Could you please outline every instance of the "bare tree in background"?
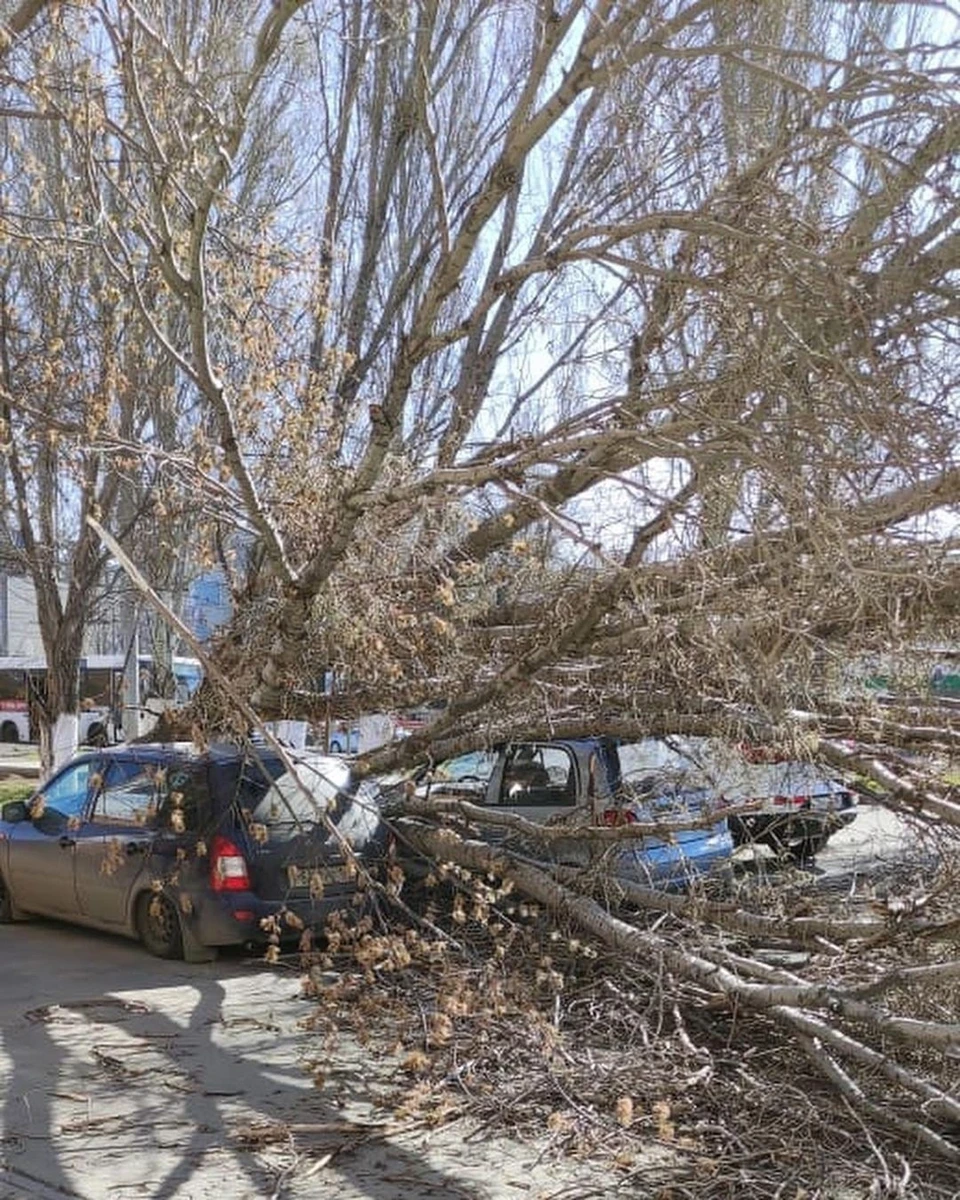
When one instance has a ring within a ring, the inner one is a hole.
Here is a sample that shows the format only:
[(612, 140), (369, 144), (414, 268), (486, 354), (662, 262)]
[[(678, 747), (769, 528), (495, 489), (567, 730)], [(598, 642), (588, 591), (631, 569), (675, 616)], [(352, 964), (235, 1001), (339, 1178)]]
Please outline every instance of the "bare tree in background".
[[(39, 718), (43, 762), (49, 767), (59, 740), (61, 757), (76, 746), (79, 693), (78, 665), (86, 627), (103, 587), (106, 555), (84, 519), (88, 513), (113, 511), (121, 479), (96, 446), (108, 410), (112, 409), (120, 436), (132, 443), (141, 430), (133, 424), (130, 394), (123, 386), (121, 361), (124, 318), (118, 290), (105, 284), (56, 232), (41, 246), (29, 242), (33, 229), (64, 229), (81, 198), (72, 194), (67, 173), (70, 156), (64, 129), (54, 121), (37, 121), (19, 134), (8, 119), (5, 146), (4, 238), (0, 340), (6, 479), (9, 490), (12, 559), (33, 585), (42, 640), (49, 667)], [(60, 721), (64, 726), (58, 737), (53, 731)]]
[(30, 27), (37, 21), (47, 6), (46, 0), (23, 0), (18, 4), (5, 4), (0, 15), (0, 55), (5, 55), (18, 38), (29, 31)]
[[(199, 570), (196, 556), (183, 554), (204, 516), (191, 487), (199, 469), (189, 447), (198, 422), (195, 396), (189, 395), (132, 299), (125, 295), (94, 233), (102, 216), (83, 185), (91, 117), (86, 108), (89, 63), (77, 51), (83, 40), (71, 36), (70, 17), (61, 13), (52, 23), (37, 22), (7, 56), (5, 82), (10, 103), (4, 110), (4, 185), (0, 222), (0, 391), (4, 422), (7, 562), (32, 584), (48, 671), (35, 709), (45, 770), (76, 749), (80, 700), (78, 667), (92, 623), (124, 607), (119, 595), (129, 589), (87, 522), (88, 515), (108, 524), (164, 594), (183, 589), (186, 569)], [(175, 324), (178, 313), (163, 305), (155, 287), (156, 319)], [(147, 649), (168, 659), (172, 649), (168, 632)], [(128, 640), (142, 605), (134, 598), (128, 614)]]

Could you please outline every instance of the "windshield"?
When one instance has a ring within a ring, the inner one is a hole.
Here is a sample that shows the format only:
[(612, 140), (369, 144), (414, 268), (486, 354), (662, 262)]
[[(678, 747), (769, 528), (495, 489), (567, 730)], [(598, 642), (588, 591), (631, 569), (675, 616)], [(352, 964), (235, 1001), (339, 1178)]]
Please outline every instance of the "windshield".
[(378, 786), (367, 779), (357, 784), (352, 780), (349, 764), (337, 757), (316, 756), (297, 760), (295, 774), (283, 771), (269, 783), (259, 775), (259, 786), (252, 790), (249, 775), (245, 781), (249, 790), (255, 791), (246, 805), (251, 823), (261, 829), (268, 843), (284, 842), (302, 834), (315, 832), (320, 828), (326, 829), (324, 818), (336, 824), (342, 836), (349, 841), (366, 838), (379, 819)]

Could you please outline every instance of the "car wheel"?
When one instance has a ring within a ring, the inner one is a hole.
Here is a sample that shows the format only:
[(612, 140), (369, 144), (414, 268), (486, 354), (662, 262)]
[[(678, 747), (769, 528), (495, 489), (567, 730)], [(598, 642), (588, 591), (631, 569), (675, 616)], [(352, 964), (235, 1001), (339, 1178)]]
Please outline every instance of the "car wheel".
[(820, 851), (824, 846), (826, 839), (820, 836), (815, 835), (802, 838), (789, 847), (789, 853), (792, 859), (798, 864), (811, 861)]
[(138, 900), (136, 925), (138, 935), (142, 943), (149, 953), (160, 958), (173, 959), (182, 957), (183, 949), (180, 921), (176, 908), (168, 898), (159, 893), (146, 893)]
[(787, 828), (767, 833), (759, 840), (772, 850), (778, 859), (800, 865), (813, 859), (822, 847), (824, 839), (816, 835), (791, 837)]
[(0, 728), (0, 742), (11, 744), (19, 743), (19, 731), (17, 725), (11, 721), (5, 721)]
[(13, 908), (11, 898), (2, 875), (0, 875), (0, 924), (11, 923), (13, 920)]

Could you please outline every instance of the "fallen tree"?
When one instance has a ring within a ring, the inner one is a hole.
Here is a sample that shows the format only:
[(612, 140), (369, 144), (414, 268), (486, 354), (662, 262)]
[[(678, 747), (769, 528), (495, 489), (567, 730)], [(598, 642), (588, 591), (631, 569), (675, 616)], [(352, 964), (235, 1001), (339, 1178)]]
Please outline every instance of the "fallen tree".
[[(104, 6), (20, 5), (2, 49), (10, 155), (31, 130), (57, 130), (53, 175), (36, 155), (16, 160), (14, 202), (4, 210), (3, 425), (19, 514), (62, 460), (63, 520), (44, 519), (32, 552), (57, 610), (55, 530), (90, 512), (80, 543), (93, 556), (92, 531), (125, 534), (90, 482), (109, 461), (144, 487), (138, 542), (179, 549), (189, 513), (202, 562), (232, 594), (234, 616), (205, 657), (205, 686), (167, 736), (244, 738), (271, 716), (331, 721), (434, 702), (437, 722), (357, 764), (374, 775), (505, 739), (588, 731), (635, 738), (674, 733), (756, 741), (878, 783), (887, 804), (953, 829), (959, 806), (928, 758), (957, 748), (956, 709), (881, 704), (861, 686), (873, 656), (921, 660), (900, 693), (925, 696), (924, 648), (956, 641), (960, 576), (951, 529), (960, 498), (957, 440), (956, 37), (945, 23), (924, 27), (926, 5), (523, 2), (222, 4), (202, 22), (153, 0)], [(700, 897), (627, 896), (653, 916), (632, 924), (533, 865), (427, 830), (437, 852), (551, 898), (546, 942), (485, 942), (484, 981), (550, 957), (550, 935), (575, 922), (611, 960), (578, 1012), (595, 1011), (645, 1051), (669, 1023), (688, 1079), (721, 1063), (737, 1086), (721, 1094), (761, 1122), (733, 1132), (723, 1157), (750, 1176), (748, 1138), (767, 1120), (788, 1159), (795, 1130), (781, 1112), (784, 1089), (821, 1134), (824, 1113), (853, 1112), (840, 1138), (849, 1150), (859, 1120), (897, 1128), (905, 1169), (886, 1163), (872, 1132), (863, 1133), (883, 1189), (907, 1188), (908, 1146), (952, 1162), (955, 1094), (939, 1076), (956, 1048), (943, 1013), (956, 1008), (949, 861), (935, 861), (863, 914), (800, 911), (817, 901), (781, 880), (727, 908)], [(60, 278), (64, 264), (91, 305), (88, 354), (60, 354), (34, 333), (38, 308), (25, 283)], [(524, 980), (540, 1058), (525, 1065), (555, 1076), (565, 1010), (554, 962)], [(406, 937), (367, 930), (351, 943), (375, 989), (384, 963), (401, 963)], [(750, 1093), (767, 1046), (798, 1072), (801, 1058), (818, 1076), (809, 1095), (782, 1072), (758, 1111)], [(161, 383), (162, 410), (135, 428), (123, 415), (141, 380)], [(805, 972), (762, 963), (752, 943), (765, 940), (812, 955)], [(682, 1150), (669, 1112), (647, 1129)], [(593, 1096), (587, 1052), (570, 1094)], [(764, 1197), (781, 1188), (773, 1167), (752, 1185)], [(704, 1057), (684, 1029), (694, 1022), (715, 1049)], [(646, 1085), (682, 1099), (667, 1070)], [(133, 338), (143, 357), (113, 353)], [(411, 979), (407, 1007), (423, 1025)], [(742, 1062), (723, 1059), (725, 1036)]]
[[(536, 910), (544, 936), (537, 960), (542, 975), (554, 983), (541, 1003), (546, 1021), (554, 1004), (558, 1055), (566, 1053), (564, 1008), (577, 993), (576, 966), (569, 981), (563, 980), (563, 943), (593, 944), (609, 960), (605, 988), (630, 978), (638, 1018), (653, 994), (668, 1008), (734, 1022), (761, 1018), (798, 1046), (831, 1091), (821, 1098), (821, 1120), (877, 1132), (891, 1154), (928, 1156), (953, 1165), (960, 1159), (960, 1095), (956, 1084), (960, 1047), (960, 1027), (955, 1018), (960, 962), (955, 956), (960, 929), (952, 888), (941, 895), (938, 904), (913, 914), (876, 904), (867, 918), (844, 920), (826, 910), (819, 916), (759, 915), (734, 902), (712, 900), (700, 894), (670, 895), (593, 872), (539, 865), (463, 833), (467, 826), (450, 827), (451, 809), (425, 820), (426, 807), (419, 802), (416, 818), (400, 818), (402, 838), (443, 871), (468, 897), (454, 931), (461, 937), (466, 925), (502, 927), (504, 908)], [(444, 1006), (442, 988), (421, 1010), (427, 1028)], [(770, 1064), (762, 1087), (777, 1087), (778, 1067)], [(630, 919), (622, 914), (625, 901), (642, 912)], [(499, 1053), (510, 1053), (510, 1037), (504, 1037)], [(436, 1050), (455, 1036), (450, 1036), (426, 1047)], [(638, 979), (644, 979), (648, 997), (644, 1002)], [(617, 1097), (607, 1096), (608, 1119)], [(592, 993), (599, 1006), (602, 988)], [(486, 897), (479, 906), (468, 898)]]
[[(475, 1004), (452, 1007), (413, 970), (436, 965), (438, 950), (448, 969), (443, 985), (472, 966), (461, 926), (472, 922), (488, 931), (500, 925), (498, 906), (535, 904), (543, 927), (537, 977), (547, 983), (556, 1025), (566, 982), (550, 948), (558, 932), (603, 948), (615, 965), (602, 982), (609, 989), (631, 974), (672, 1010), (677, 1028), (686, 1027), (681, 1008), (729, 1020), (766, 1022), (801, 1052), (832, 1091), (821, 1103), (821, 1122), (849, 1120), (897, 1137), (905, 1168), (917, 1152), (951, 1165), (960, 1160), (960, 1098), (954, 1077), (960, 1054), (960, 1025), (953, 1019), (960, 972), (954, 949), (960, 939), (960, 914), (955, 905), (958, 842), (920, 876), (927, 889), (869, 894), (866, 914), (852, 916), (820, 900), (817, 914), (804, 910), (818, 903), (808, 889), (791, 897), (791, 883), (774, 880), (750, 895), (718, 899), (694, 887), (689, 894), (668, 893), (619, 878), (608, 870), (604, 855), (644, 836), (662, 838), (717, 821), (716, 809), (699, 818), (599, 828), (588, 822), (543, 825), (510, 812), (440, 795), (419, 796), (412, 785), (395, 784), (386, 813), (399, 840), (457, 885), (445, 908), (411, 892), (394, 866), (385, 880), (356, 863), (364, 887), (379, 897), (382, 917), (398, 905), (411, 925), (404, 934), (365, 922), (330, 927), (318, 952), (303, 948), (306, 980), (323, 979), (317, 964), (359, 965), (373, 997), (385, 976), (409, 975), (405, 1001), (394, 993), (392, 1021), (404, 1025), (403, 1006), (413, 1001), (424, 1024), (428, 1051), (456, 1043), (455, 1018), (475, 1019)], [(943, 832), (958, 826), (955, 802), (933, 790), (932, 776), (922, 792), (906, 780), (884, 802)], [(898, 778), (876, 758), (878, 746), (823, 738), (815, 744), (820, 757), (884, 783)], [(589, 871), (530, 859), (568, 841), (572, 834), (591, 843), (598, 856)], [(224, 675), (218, 683), (240, 717), (276, 745), (275, 737)], [(164, 606), (105, 531), (98, 530), (143, 594), (162, 611)], [(402, 762), (412, 748), (398, 744), (358, 761), (358, 776), (383, 761)], [(494, 938), (486, 959), (510, 971), (518, 949)], [(339, 1002), (343, 992), (310, 982), (326, 1013)], [(520, 842), (522, 854), (476, 838), (484, 830)], [(796, 727), (809, 736), (812, 720), (800, 712)], [(874, 736), (892, 728), (874, 721), (867, 726)], [(445, 918), (453, 920), (451, 938), (437, 928)], [(770, 1071), (763, 1086), (777, 1088), (777, 1071)], [(629, 722), (610, 723), (622, 734), (635, 729)], [(550, 1054), (560, 1052), (561, 1021)], [(894, 728), (909, 741), (911, 728), (900, 723)], [(953, 745), (947, 726), (937, 744)], [(934, 744), (922, 726), (916, 740)], [(362, 1004), (349, 1019), (370, 1016)], [(527, 1000), (536, 1010), (545, 999), (535, 995)], [(416, 1070), (423, 1071), (434, 1060), (427, 1054)], [(496, 1053), (510, 1053), (509, 1036)], [(211, 677), (217, 681), (220, 668), (211, 661)], [(642, 915), (627, 919), (625, 905)], [(538, 1019), (549, 1020), (549, 1004)]]

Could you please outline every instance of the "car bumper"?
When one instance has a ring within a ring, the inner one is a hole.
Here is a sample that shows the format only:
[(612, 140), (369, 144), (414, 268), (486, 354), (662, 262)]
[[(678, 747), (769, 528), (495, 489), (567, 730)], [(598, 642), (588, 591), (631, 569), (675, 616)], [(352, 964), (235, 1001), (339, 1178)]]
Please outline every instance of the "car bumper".
[(202, 945), (210, 947), (266, 943), (276, 931), (282, 939), (297, 939), (305, 928), (317, 931), (333, 912), (354, 908), (356, 889), (327, 892), (321, 899), (292, 898), (282, 901), (264, 900), (250, 892), (237, 892), (203, 896), (195, 901), (192, 916), (192, 933)]
[(768, 836), (775, 835), (799, 841), (817, 841), (824, 842), (835, 832), (853, 822), (857, 815), (858, 809), (856, 804), (840, 810), (825, 812), (808, 809), (795, 812), (773, 813), (763, 812), (728, 818), (734, 840), (737, 845), (745, 845), (760, 841)]
[(660, 888), (682, 889), (699, 880), (724, 878), (731, 874), (734, 842), (730, 831), (725, 827), (710, 834), (672, 843), (646, 844), (638, 848), (624, 851), (617, 857), (616, 874), (626, 880)]

